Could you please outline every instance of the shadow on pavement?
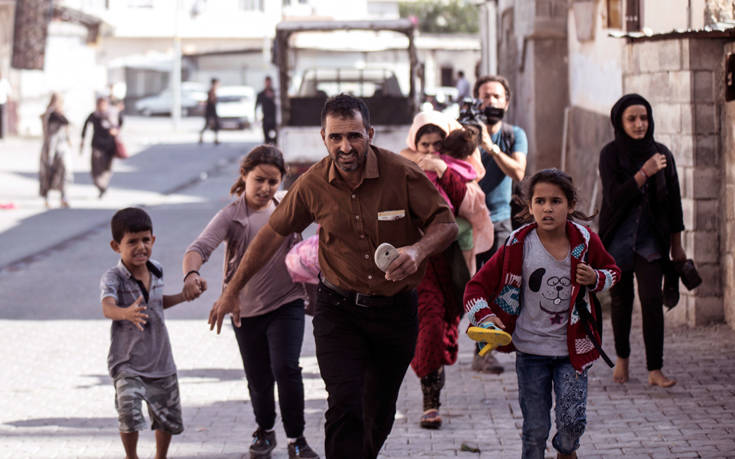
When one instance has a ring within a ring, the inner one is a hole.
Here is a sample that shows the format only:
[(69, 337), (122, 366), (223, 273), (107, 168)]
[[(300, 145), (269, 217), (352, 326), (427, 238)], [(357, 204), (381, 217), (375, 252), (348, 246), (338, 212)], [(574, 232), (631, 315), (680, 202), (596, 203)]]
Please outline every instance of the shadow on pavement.
[[(55, 426), (65, 428), (104, 429), (111, 429), (110, 434), (119, 434), (115, 428), (117, 425), (117, 417), (51, 417), (49, 418), (35, 418), (24, 420), (6, 422), (3, 424), (18, 427), (42, 427)], [(23, 432), (21, 436), (32, 436), (33, 433)], [(43, 436), (47, 436), (48, 432), (38, 434)], [(8, 435), (8, 432), (3, 432), (3, 435)], [(57, 431), (55, 435), (60, 434)]]

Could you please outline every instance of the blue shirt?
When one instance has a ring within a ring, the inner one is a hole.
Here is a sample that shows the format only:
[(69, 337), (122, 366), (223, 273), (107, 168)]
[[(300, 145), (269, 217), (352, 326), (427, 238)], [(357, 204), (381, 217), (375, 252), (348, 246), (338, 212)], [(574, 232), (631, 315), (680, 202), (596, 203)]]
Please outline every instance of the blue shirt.
[[(491, 220), (495, 223), (510, 219), (511, 215), (510, 203), (512, 192), (512, 179), (506, 175), (498, 166), (490, 153), (481, 148), (481, 157), (483, 165), (486, 170), (486, 174), (479, 183), (480, 187), (486, 195), (486, 204), (490, 213)], [(491, 136), (492, 142), (498, 145), (501, 150), (501, 152), (510, 156), (514, 153), (521, 153), (527, 156), (528, 146), (528, 142), (524, 130), (517, 126), (512, 126), (515, 139), (513, 145), (509, 148), (500, 140), (502, 129)]]

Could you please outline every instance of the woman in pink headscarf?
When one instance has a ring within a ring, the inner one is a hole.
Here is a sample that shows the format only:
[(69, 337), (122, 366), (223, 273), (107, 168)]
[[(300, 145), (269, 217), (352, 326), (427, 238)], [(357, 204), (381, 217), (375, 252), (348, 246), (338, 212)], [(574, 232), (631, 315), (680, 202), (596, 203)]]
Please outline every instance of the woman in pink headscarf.
[[(430, 257), (424, 277), (417, 288), (419, 299), (418, 313), (419, 329), (415, 354), (411, 366), (420, 379), (423, 396), (423, 413), (420, 424), (424, 428), (436, 429), (441, 426), (442, 420), (439, 414), (440, 394), (445, 382), (444, 365), (451, 365), (456, 361), (458, 350), (458, 325), (460, 320), (461, 306), (460, 296), (462, 292), (457, 292), (452, 282), (452, 266), (447, 252)], [(407, 147), (400, 154), (420, 166), (453, 210), (456, 216), (466, 197), (468, 189), (465, 178), (451, 167), (439, 154), (446, 136), (453, 130), (462, 127), (457, 122), (437, 111), (421, 112), (415, 117), (407, 138)]]

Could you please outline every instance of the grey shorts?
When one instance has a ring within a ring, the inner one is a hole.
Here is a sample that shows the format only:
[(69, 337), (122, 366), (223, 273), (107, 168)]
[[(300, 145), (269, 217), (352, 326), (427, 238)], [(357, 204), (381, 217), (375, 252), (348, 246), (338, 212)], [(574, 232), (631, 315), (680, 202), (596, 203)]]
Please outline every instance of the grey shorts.
[(146, 400), (152, 430), (162, 430), (172, 434), (178, 434), (184, 431), (177, 376), (175, 374), (161, 378), (150, 378), (138, 376), (124, 375), (119, 376), (114, 380), (115, 392), (115, 406), (118, 413), (119, 427), (120, 432), (127, 433), (145, 430), (147, 425), (142, 412), (142, 401)]

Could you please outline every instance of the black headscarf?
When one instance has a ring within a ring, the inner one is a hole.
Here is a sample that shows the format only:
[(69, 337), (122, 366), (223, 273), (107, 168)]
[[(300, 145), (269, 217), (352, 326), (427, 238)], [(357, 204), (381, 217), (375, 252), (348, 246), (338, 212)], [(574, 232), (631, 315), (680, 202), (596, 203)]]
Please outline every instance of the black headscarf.
[[(638, 94), (632, 93), (622, 96), (612, 107), (610, 116), (615, 132), (614, 144), (618, 152), (618, 160), (623, 168), (633, 175), (639, 170), (643, 163), (660, 150), (653, 138), (654, 128), (654, 122), (651, 105), (645, 98)], [(624, 110), (633, 105), (644, 105), (648, 118), (648, 128), (643, 139), (633, 139), (624, 131), (622, 118)], [(666, 197), (666, 182), (664, 174), (658, 173), (654, 179), (655, 187), (653, 187), (654, 194), (652, 202), (663, 201)]]
[[(651, 106), (647, 100), (641, 96), (633, 93), (622, 96), (614, 105), (611, 110), (611, 121), (615, 131), (615, 145), (620, 153), (628, 153), (633, 163), (640, 163), (638, 166), (647, 160), (652, 155), (658, 151), (653, 137), (654, 127), (654, 122)], [(643, 105), (646, 110), (648, 118), (648, 128), (643, 139), (633, 139), (625, 133), (622, 119), (624, 110), (633, 105)], [(631, 165), (635, 168), (636, 164)]]

